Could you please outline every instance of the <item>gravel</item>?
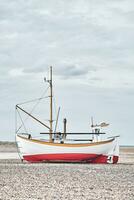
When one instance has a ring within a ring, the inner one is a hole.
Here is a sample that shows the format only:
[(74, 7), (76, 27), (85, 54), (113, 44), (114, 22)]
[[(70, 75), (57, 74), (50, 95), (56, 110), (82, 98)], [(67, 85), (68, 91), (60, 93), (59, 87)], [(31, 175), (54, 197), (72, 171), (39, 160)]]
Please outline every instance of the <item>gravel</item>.
[(36, 164), (22, 163), (18, 160), (0, 160), (0, 199), (3, 200), (41, 200), (41, 199), (48, 200), (57, 200), (61, 199), (74, 200), (95, 200), (99, 199), (104, 200), (134, 200), (134, 164), (127, 164), (105, 165), (86, 164), (50, 163), (44, 163)]

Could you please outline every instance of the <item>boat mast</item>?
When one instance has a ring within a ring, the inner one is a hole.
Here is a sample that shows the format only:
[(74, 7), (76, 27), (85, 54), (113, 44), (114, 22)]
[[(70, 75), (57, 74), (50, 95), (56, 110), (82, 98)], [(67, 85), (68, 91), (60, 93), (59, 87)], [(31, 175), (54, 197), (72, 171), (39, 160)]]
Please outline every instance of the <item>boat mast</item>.
[(53, 97), (52, 86), (53, 88), (52, 81), (52, 66), (50, 66), (50, 127), (49, 136), (49, 140), (50, 142), (54, 141), (52, 140), (53, 126)]

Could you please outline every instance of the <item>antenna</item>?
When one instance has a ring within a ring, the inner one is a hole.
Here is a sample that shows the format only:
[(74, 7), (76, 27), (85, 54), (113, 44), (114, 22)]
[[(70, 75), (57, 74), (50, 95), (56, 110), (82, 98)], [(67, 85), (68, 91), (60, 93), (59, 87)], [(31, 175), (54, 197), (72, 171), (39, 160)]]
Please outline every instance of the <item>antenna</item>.
[(51, 80), (47, 80), (46, 76), (45, 78), (44, 76), (44, 82), (48, 82), (50, 85)]

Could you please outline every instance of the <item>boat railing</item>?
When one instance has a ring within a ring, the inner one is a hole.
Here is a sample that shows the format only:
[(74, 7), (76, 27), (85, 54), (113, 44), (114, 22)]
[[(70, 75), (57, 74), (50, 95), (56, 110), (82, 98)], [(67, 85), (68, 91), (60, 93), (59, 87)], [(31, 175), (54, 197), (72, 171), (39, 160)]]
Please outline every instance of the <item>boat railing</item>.
[[(98, 135), (107, 134), (103, 132), (96, 133), (92, 132), (86, 132), (88, 133), (82, 132), (78, 132), (80, 133), (76, 132), (72, 133), (74, 132), (70, 133), (72, 132), (68, 133), (66, 133), (66, 135)], [(43, 134), (46, 135), (50, 133), (42, 132), (39, 134)], [(65, 133), (59, 132), (57, 133), (53, 133), (56, 134), (63, 134)]]
[(66, 141), (92, 141), (92, 139), (66, 139)]

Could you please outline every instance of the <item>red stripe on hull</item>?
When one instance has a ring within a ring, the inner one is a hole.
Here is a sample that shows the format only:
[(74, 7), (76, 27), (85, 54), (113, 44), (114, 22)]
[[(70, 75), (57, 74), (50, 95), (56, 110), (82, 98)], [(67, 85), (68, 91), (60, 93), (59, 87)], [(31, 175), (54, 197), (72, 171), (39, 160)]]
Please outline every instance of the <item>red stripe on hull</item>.
[[(27, 155), (23, 156), (24, 160), (31, 162), (33, 162), (54, 161), (71, 162), (80, 162), (97, 163), (109, 163), (109, 159), (108, 156), (103, 155), (91, 154), (77, 154), (69, 153), (71, 154), (66, 153), (68, 154), (45, 154), (31, 155)], [(118, 156), (113, 156), (112, 159), (112, 163), (117, 163), (118, 161)]]

